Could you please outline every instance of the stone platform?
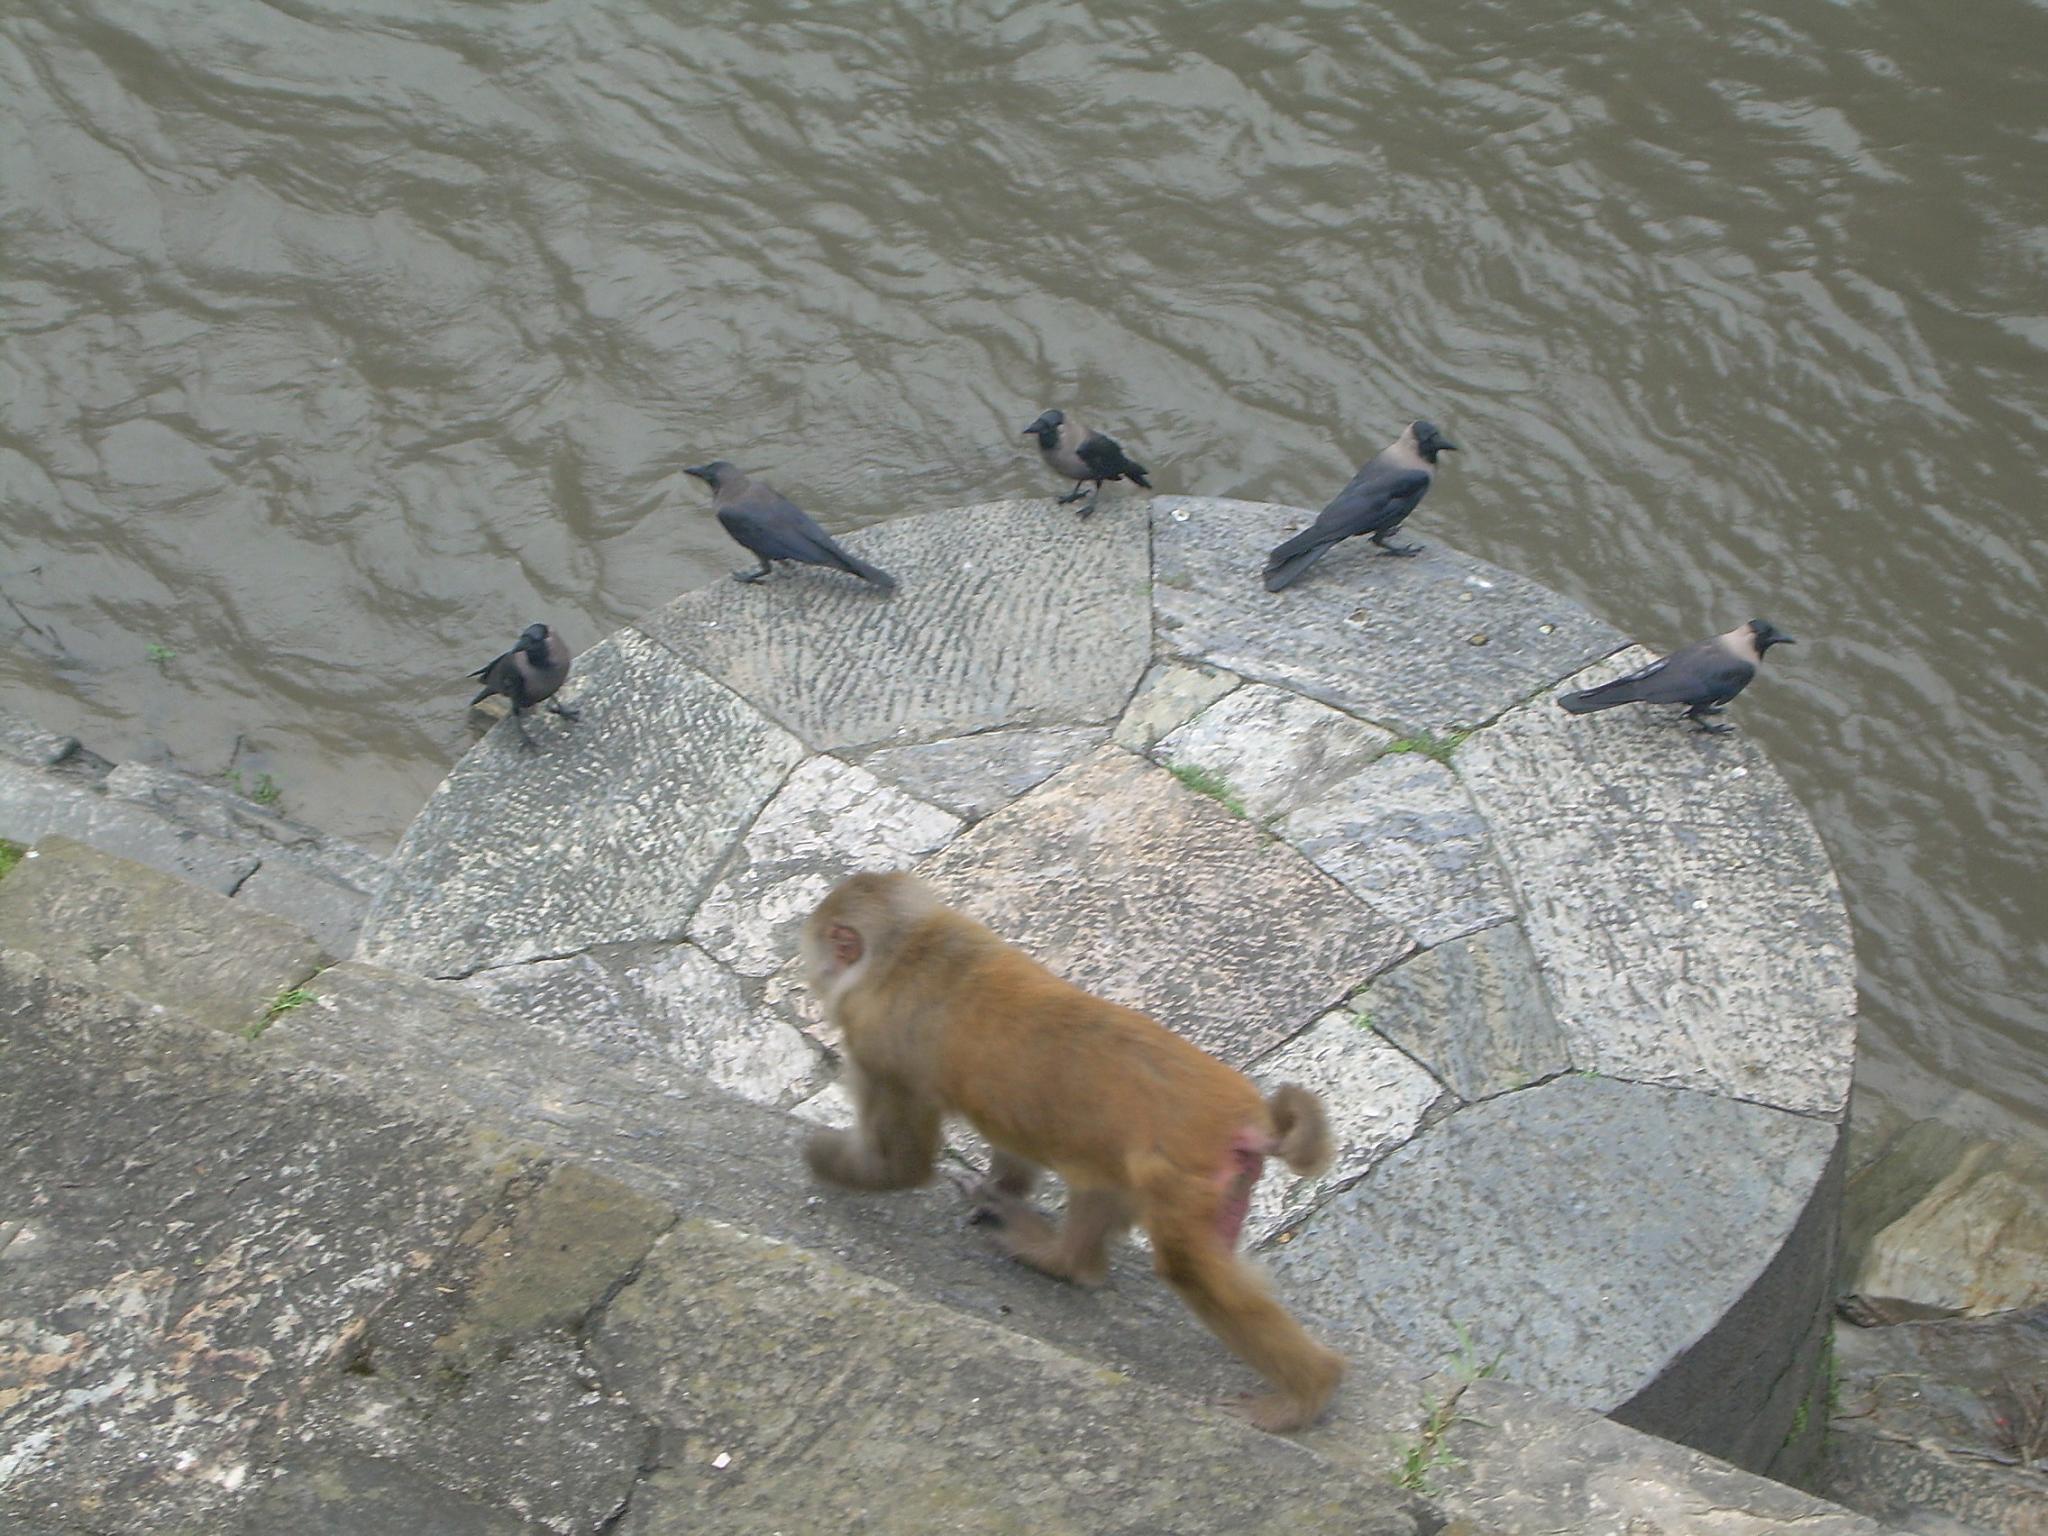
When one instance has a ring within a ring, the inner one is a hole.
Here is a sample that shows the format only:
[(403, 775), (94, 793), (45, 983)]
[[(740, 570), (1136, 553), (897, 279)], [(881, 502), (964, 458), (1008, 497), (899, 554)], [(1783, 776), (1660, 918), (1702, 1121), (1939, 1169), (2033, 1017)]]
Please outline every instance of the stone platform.
[(961, 508), (871, 527), (849, 543), (902, 580), (893, 599), (810, 568), (690, 593), (579, 655), (565, 695), (581, 719), (536, 718), (534, 753), (497, 728), (448, 775), (406, 835), (363, 927), (358, 959), (450, 983), (590, 1059), (685, 1071), (760, 1104), (827, 1121), (845, 1117), (830, 1040), (789, 960), (801, 918), (830, 885), (855, 869), (910, 868), (1076, 983), (1144, 1009), (1262, 1081), (1299, 1080), (1325, 1094), (1344, 1146), (1322, 1180), (1267, 1179), (1249, 1231), (1287, 1295), (1343, 1330), (1371, 1334), (1426, 1368), (1477, 1357), (1517, 1383), (1760, 1469), (1799, 1455), (1826, 1327), (1840, 1133), (1854, 1044), (1854, 962), (1844, 905), (1814, 829), (1763, 755), (1739, 734), (1706, 738), (1649, 709), (1570, 718), (1551, 699), (1640, 664), (1646, 654), (1567, 599), (1440, 543), (1403, 562), (1344, 546), (1290, 592), (1260, 589), (1262, 554), (1313, 514), (1267, 504), (1165, 496), (1111, 503), (1087, 521), (1033, 500)]

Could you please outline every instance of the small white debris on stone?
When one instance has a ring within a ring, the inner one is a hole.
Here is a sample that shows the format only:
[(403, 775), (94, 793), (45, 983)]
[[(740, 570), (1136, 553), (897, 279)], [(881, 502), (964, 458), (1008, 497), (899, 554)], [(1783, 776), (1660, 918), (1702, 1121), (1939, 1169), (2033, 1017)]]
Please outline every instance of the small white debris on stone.
[(722, 1470), (729, 1466), (732, 1459), (729, 1453), (721, 1452), (714, 1457), (711, 1464), (714, 1469)]

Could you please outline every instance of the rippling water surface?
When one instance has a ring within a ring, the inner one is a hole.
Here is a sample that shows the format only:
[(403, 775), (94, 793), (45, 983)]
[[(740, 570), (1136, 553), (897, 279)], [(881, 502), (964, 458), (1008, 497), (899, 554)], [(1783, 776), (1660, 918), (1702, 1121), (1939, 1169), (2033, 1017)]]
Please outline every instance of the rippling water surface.
[(581, 643), (740, 562), (677, 467), (721, 455), (763, 470), (838, 529), (933, 506), (1047, 488), (1018, 431), (1044, 404), (1082, 404), (1141, 454), (1163, 489), (1318, 504), (1408, 416), (1427, 411), (1466, 446), (1415, 525), (1557, 586), (1657, 646), (1765, 615), (1801, 638), (1738, 707), (1817, 816), (1845, 879), (1864, 961), (1866, 1087), (1911, 1111), (2048, 1124), (2048, 726), (2043, 511), (2048, 485), (2048, 12), (2013, 0), (1790, 4), (1339, 3), (681, 4), (435, 0), (11, 0), (0, 21), (0, 697), (108, 753), (275, 776), (288, 811), (387, 844), (467, 742), (461, 677), (540, 617)]

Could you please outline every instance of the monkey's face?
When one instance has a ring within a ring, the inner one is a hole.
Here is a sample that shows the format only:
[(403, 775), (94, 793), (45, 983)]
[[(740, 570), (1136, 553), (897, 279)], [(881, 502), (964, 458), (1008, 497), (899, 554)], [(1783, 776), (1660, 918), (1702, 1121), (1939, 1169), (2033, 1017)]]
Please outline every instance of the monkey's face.
[(821, 1003), (829, 1005), (838, 992), (851, 981), (865, 955), (865, 946), (858, 930), (843, 920), (829, 901), (813, 913), (806, 923), (801, 940), (801, 949), (808, 985)]

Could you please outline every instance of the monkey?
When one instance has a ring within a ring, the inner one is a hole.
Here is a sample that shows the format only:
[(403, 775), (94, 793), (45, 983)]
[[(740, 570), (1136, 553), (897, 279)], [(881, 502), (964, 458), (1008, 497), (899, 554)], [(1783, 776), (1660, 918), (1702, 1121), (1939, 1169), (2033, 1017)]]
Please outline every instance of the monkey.
[[(967, 1119), (994, 1149), (973, 1219), (991, 1224), (1009, 1255), (1049, 1275), (1092, 1288), (1108, 1277), (1107, 1245), (1137, 1223), (1150, 1235), (1157, 1272), (1216, 1336), (1275, 1389), (1233, 1405), (1250, 1423), (1273, 1433), (1302, 1428), (1321, 1414), (1344, 1372), (1342, 1357), (1314, 1341), (1235, 1250), (1254, 1187), (1269, 1155), (1307, 1176), (1326, 1169), (1335, 1150), (1322, 1105), (1308, 1089), (1288, 1083), (1264, 1097), (1249, 1079), (1137, 1010), (1101, 999), (1063, 980), (985, 926), (945, 905), (912, 874), (866, 872), (843, 880), (808, 917), (799, 943), (808, 983), (842, 1036), (856, 1125), (809, 1136), (803, 1154), (815, 1177), (850, 1189), (882, 1192), (921, 1186), (932, 1177), (946, 1115)], [(1045, 1168), (1061, 1176), (1069, 1192), (1064, 1224), (1057, 1227), (1026, 1202)]]

